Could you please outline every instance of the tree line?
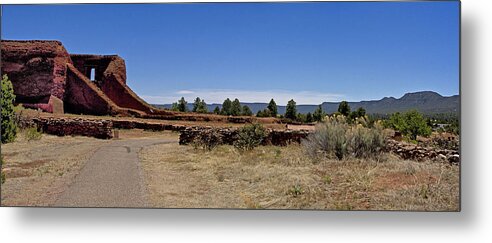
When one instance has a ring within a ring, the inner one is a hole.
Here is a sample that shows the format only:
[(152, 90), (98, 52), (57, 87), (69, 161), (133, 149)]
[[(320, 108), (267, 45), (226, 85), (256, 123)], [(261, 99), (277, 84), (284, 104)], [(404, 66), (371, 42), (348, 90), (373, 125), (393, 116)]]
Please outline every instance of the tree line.
[[(441, 114), (438, 119), (427, 117), (415, 110), (411, 110), (404, 113), (397, 112), (390, 115), (381, 116), (373, 115), (367, 115), (365, 108), (359, 107), (352, 111), (348, 102), (344, 101), (340, 102), (337, 112), (331, 114), (327, 114), (320, 104), (313, 113), (309, 112), (304, 114), (298, 112), (296, 102), (292, 99), (288, 101), (285, 114), (279, 114), (277, 105), (274, 99), (272, 98), (265, 109), (260, 110), (256, 113), (256, 117), (272, 117), (284, 119), (288, 122), (312, 123), (317, 122), (321, 122), (327, 115), (343, 115), (346, 119), (348, 123), (354, 123), (358, 118), (362, 118), (370, 125), (378, 120), (382, 120), (385, 127), (391, 128), (400, 131), (411, 139), (415, 140), (417, 135), (428, 136), (435, 127), (435, 122), (446, 122), (450, 124), (445, 130), (459, 135), (459, 123), (455, 117), (450, 117)], [(251, 109), (246, 105), (242, 105), (237, 98), (232, 101), (228, 98), (222, 103), (222, 107), (216, 106), (212, 113), (221, 115), (236, 116), (253, 116)], [(192, 112), (201, 113), (210, 113), (204, 100), (197, 97), (194, 102)], [(182, 97), (180, 100), (172, 105), (172, 109), (176, 111), (188, 111), (186, 100)]]
[[(298, 112), (296, 103), (292, 98), (287, 104), (285, 114), (279, 114), (277, 105), (274, 99), (272, 98), (265, 109), (260, 110), (256, 113), (256, 117), (272, 117), (289, 119), (293, 121), (309, 123), (314, 122), (320, 122), (328, 114), (323, 110), (320, 104), (313, 113), (309, 112), (304, 114)], [(238, 98), (236, 98), (232, 101), (228, 98), (224, 100), (221, 107), (216, 106), (212, 112), (209, 112), (205, 100), (197, 97), (194, 102), (191, 112), (202, 113), (212, 113), (221, 115), (236, 116), (254, 116), (249, 106), (241, 104)], [(354, 118), (365, 116), (366, 111), (360, 106), (356, 111), (350, 112), (350, 108), (347, 101), (342, 101), (337, 112), (351, 119), (356, 119)], [(188, 103), (183, 96), (178, 101), (172, 104), (171, 110), (185, 112), (191, 111), (188, 108)]]

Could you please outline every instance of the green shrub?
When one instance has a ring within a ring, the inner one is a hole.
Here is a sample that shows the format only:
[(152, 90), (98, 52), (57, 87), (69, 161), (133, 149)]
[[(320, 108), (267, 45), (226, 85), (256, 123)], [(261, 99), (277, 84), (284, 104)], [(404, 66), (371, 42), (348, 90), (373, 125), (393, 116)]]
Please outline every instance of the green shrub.
[(29, 141), (36, 140), (40, 140), (42, 136), (42, 132), (35, 124), (34, 126), (26, 128), (25, 131), (26, 139)]
[(208, 150), (208, 151), (212, 150), (221, 144), (222, 144), (222, 134), (216, 129), (211, 129), (207, 130), (204, 130), (199, 133), (194, 139), (192, 143), (195, 149), (201, 149)]
[(234, 143), (234, 147), (240, 150), (251, 150), (256, 147), (260, 145), (267, 136), (267, 132), (266, 129), (260, 124), (256, 123), (254, 124), (246, 125), (240, 129), (238, 134), (238, 138)]
[(415, 110), (411, 110), (407, 112), (402, 114), (398, 112), (391, 115), (389, 119), (385, 121), (385, 126), (389, 127), (401, 132), (402, 134), (406, 136), (412, 140), (416, 140), (418, 135), (423, 136), (429, 136), (431, 133), (431, 127), (427, 123), (426, 119), (424, 118), (422, 114)]
[(1, 105), (0, 103), (1, 111), (1, 142), (6, 143), (14, 141), (17, 133), (17, 125), (15, 122), (15, 118), (14, 105), (15, 97), (12, 84), (7, 75), (3, 75), (1, 83)]

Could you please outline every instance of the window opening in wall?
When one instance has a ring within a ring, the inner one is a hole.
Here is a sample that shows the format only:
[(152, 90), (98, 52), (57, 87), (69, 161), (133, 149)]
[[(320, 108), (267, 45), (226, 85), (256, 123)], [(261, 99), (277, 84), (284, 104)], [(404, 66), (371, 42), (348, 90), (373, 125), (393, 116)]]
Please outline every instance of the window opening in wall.
[(95, 68), (91, 68), (90, 73), (90, 79), (91, 81), (95, 81)]

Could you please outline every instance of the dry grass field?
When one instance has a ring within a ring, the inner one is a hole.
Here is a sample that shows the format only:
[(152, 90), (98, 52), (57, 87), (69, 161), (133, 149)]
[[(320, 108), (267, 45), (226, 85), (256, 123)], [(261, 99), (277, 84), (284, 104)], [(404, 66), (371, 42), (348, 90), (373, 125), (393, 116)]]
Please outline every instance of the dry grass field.
[[(315, 209), (338, 210), (405, 210), (428, 211), (459, 211), (459, 167), (431, 161), (420, 162), (404, 160), (390, 154), (383, 154), (379, 159), (363, 160), (350, 158), (339, 161), (335, 159), (312, 160), (304, 154), (300, 145), (291, 145), (284, 147), (260, 146), (250, 151), (239, 152), (234, 146), (222, 145), (211, 151), (196, 149), (192, 146), (182, 146), (177, 143), (178, 133), (170, 132), (153, 132), (134, 129), (135, 130), (120, 130), (120, 139), (144, 139), (158, 136), (176, 140), (176, 143), (156, 145), (144, 148), (139, 153), (144, 178), (151, 206), (161, 208), (240, 208), (263, 209)], [(83, 137), (60, 137), (43, 134), (40, 140), (27, 141), (25, 133), (21, 133), (14, 143), (2, 144), (3, 167), (8, 179), (1, 189), (1, 201), (3, 206), (17, 205), (28, 206), (51, 206), (59, 194), (65, 190), (77, 175), (87, 159), (101, 146), (112, 141)]]
[(13, 143), (2, 144), (1, 151), (4, 161), (2, 168), (6, 175), (7, 179), (5, 183), (1, 185), (1, 206), (49, 206), (53, 204), (59, 193), (63, 192), (80, 170), (86, 161), (100, 146), (110, 141), (84, 137), (61, 137), (43, 134), (40, 139), (28, 141), (25, 132), (21, 132)]
[(405, 210), (428, 211), (459, 211), (459, 167), (430, 161), (420, 162), (402, 160), (390, 154), (385, 154), (378, 160), (364, 160), (350, 159), (341, 161), (328, 159), (320, 161), (312, 161), (304, 156), (301, 145), (292, 145), (284, 147), (260, 146), (253, 150), (240, 153), (232, 146), (223, 145), (211, 151), (197, 150), (190, 146), (182, 146), (175, 144), (162, 144), (143, 149), (140, 154), (152, 206), (162, 208), (243, 208), (266, 209), (315, 209), (338, 210)]

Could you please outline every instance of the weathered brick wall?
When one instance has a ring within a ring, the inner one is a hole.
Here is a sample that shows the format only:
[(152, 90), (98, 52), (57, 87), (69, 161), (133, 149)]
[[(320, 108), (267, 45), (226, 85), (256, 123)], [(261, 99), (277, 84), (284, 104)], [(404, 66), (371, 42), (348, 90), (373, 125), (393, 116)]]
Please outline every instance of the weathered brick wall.
[(98, 138), (105, 139), (111, 139), (113, 136), (113, 126), (112, 121), (106, 120), (94, 120), (75, 118), (56, 118), (50, 117), (48, 118), (32, 117), (30, 118), (21, 118), (20, 124), (22, 127), (26, 127), (35, 125), (45, 133), (60, 136), (85, 136)]

